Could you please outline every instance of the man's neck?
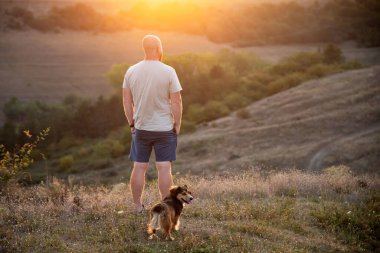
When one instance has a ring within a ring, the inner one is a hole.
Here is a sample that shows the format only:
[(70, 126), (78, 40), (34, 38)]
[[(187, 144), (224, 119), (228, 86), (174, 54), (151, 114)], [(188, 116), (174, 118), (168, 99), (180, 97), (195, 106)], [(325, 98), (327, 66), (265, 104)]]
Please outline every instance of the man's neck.
[(145, 56), (144, 59), (145, 60), (155, 61), (159, 61), (159, 57), (155, 56)]

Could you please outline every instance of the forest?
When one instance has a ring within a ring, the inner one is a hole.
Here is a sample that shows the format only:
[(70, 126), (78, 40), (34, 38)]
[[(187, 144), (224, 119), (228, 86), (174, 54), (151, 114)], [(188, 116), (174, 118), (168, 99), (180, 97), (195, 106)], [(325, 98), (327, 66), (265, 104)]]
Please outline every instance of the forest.
[(31, 28), (44, 32), (59, 32), (64, 29), (81, 31), (104, 32), (113, 32), (129, 30), (133, 28), (176, 32), (206, 36), (210, 41), (218, 43), (229, 43), (236, 47), (244, 47), (256, 45), (326, 42), (339, 42), (349, 40), (355, 40), (359, 46), (368, 47), (380, 46), (380, 2), (376, 0), (333, 0), (321, 3), (317, 1), (306, 5), (295, 2), (267, 3), (255, 3), (249, 2), (233, 7), (221, 4), (200, 6), (193, 2), (171, 2), (154, 5), (150, 5), (143, 1), (139, 1), (127, 10), (121, 10), (115, 14), (103, 13), (86, 4), (80, 4), (64, 7), (54, 7), (48, 13), (36, 15), (30, 10), (20, 6), (8, 8), (0, 6), (0, 13), (3, 30), (22, 30)]

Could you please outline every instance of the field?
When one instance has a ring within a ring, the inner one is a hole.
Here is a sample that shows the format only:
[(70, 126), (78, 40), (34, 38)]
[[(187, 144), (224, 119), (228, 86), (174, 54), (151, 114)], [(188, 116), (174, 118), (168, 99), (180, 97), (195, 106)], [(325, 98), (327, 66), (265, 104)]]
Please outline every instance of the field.
[[(0, 63), (0, 110), (4, 103), (14, 96), (24, 101), (31, 100), (39, 100), (51, 102), (58, 102), (66, 96), (72, 94), (82, 97), (95, 98), (99, 96), (107, 96), (111, 94), (112, 90), (105, 76), (107, 71), (116, 63), (135, 62), (142, 58), (141, 39), (148, 32), (135, 30), (137, 31), (112, 34), (96, 34), (81, 32), (69, 32), (55, 34), (51, 33), (44, 34), (35, 31), (2, 33), (0, 37), (0, 52), (1, 56)], [(223, 47), (208, 42), (205, 38), (164, 32), (161, 36), (166, 54), (177, 54), (181, 52), (202, 51), (215, 51)]]
[[(104, 75), (114, 63), (133, 63), (141, 59), (142, 53), (140, 46), (141, 38), (148, 32), (140, 30), (133, 31), (108, 34), (66, 31), (61, 33), (42, 33), (35, 31), (11, 32), (1, 33), (0, 40), (0, 110), (4, 103), (14, 96), (24, 101), (33, 100), (40, 100), (50, 102), (58, 102), (68, 95), (74, 94), (80, 97), (86, 97), (95, 98), (99, 96), (108, 96), (113, 91)], [(186, 52), (214, 52), (230, 46), (221, 44), (215, 44), (202, 37), (166, 32), (159, 32), (163, 42), (166, 54), (174, 55)], [(316, 51), (320, 45), (287, 45), (281, 46), (253, 47), (237, 50), (247, 50), (255, 52), (260, 58), (273, 63), (286, 56), (299, 51)], [(342, 48), (345, 55), (348, 59), (357, 59), (364, 64), (371, 65), (380, 63), (380, 51), (376, 49), (357, 48), (351, 43), (345, 43)], [(0, 112), (0, 125), (5, 120)]]
[[(62, 7), (71, 5), (78, 0), (13, 0), (0, 5), (0, 253), (42, 252), (190, 252), (194, 253), (229, 252), (380, 252), (380, 49), (379, 30), (376, 24), (380, 6), (376, 0), (360, 1), (335, 1), (330, 5), (324, 5), (329, 0), (298, 0), (294, 3), (282, 4), (284, 0), (190, 0), (168, 3), (164, 0), (144, 0), (133, 6), (138, 0), (82, 0), (95, 8), (82, 5), (48, 11), (53, 4)], [(178, 185), (188, 184), (196, 200), (184, 208), (180, 230), (174, 233), (175, 240), (169, 243), (162, 238), (147, 240), (148, 209), (159, 201), (157, 175), (152, 154), (143, 201), (147, 209), (140, 216), (134, 213), (129, 181), (133, 164), (128, 158), (131, 142), (131, 130), (125, 122), (121, 94), (121, 82), (127, 66), (142, 59), (141, 38), (148, 33), (158, 34), (163, 41), (165, 62), (175, 68), (183, 86), (184, 110), (182, 131), (178, 138), (177, 160), (172, 163), (173, 182)], [(5, 10), (6, 5), (12, 6), (21, 4), (22, 8)], [(191, 2), (202, 5), (204, 9), (191, 8)], [(38, 100), (47, 103), (22, 103)], [(132, 6), (131, 11), (117, 12)], [(275, 3), (259, 6), (254, 3)]]
[[(231, 173), (227, 176), (202, 178), (189, 176), (176, 178), (175, 183), (189, 185), (195, 197), (193, 204), (185, 206), (181, 220), (181, 227), (179, 232), (174, 233), (175, 241), (166, 243), (163, 239), (149, 241), (145, 231), (148, 220), (147, 213), (137, 216), (132, 213), (128, 185), (118, 184), (108, 188), (92, 186), (66, 185), (56, 180), (49, 180), (47, 185), (40, 185), (28, 188), (9, 185), (0, 195), (0, 252), (9, 252), (251, 252), (367, 252), (379, 250), (379, 177), (354, 176), (346, 166), (329, 167), (319, 174), (296, 171), (284, 172), (270, 172), (265, 168), (253, 168), (238, 176)], [(156, 182), (151, 182), (147, 189), (144, 202), (148, 208), (158, 200)]]

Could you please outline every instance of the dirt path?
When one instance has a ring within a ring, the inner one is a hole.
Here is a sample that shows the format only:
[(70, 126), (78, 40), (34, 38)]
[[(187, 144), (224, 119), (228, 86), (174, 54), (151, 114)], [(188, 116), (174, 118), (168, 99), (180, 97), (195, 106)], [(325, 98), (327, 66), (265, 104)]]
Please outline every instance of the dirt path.
[(350, 142), (354, 142), (355, 140), (359, 139), (364, 136), (378, 134), (376, 135), (380, 135), (380, 124), (376, 124), (374, 125), (369, 127), (358, 132), (356, 132), (350, 135), (345, 136), (341, 138), (337, 138), (330, 142), (326, 143), (324, 143), (318, 151), (311, 158), (307, 167), (309, 169), (315, 170), (319, 170), (323, 168), (322, 166), (327, 156), (334, 152), (334, 150), (338, 149), (339, 151), (339, 146), (344, 145), (344, 143)]

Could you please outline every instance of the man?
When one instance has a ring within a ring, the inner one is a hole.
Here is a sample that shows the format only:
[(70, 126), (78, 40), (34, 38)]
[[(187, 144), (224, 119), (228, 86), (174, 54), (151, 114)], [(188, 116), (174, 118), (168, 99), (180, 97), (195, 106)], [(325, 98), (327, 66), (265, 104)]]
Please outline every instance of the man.
[(130, 67), (126, 72), (123, 85), (123, 103), (124, 109), (132, 134), (132, 141), (130, 154), (130, 158), (134, 163), (133, 169), (130, 180), (131, 189), (136, 212), (141, 213), (145, 207), (142, 204), (142, 195), (145, 184), (145, 175), (149, 165), (149, 159), (153, 148), (156, 160), (155, 164), (158, 172), (158, 183), (160, 195), (162, 199), (169, 194), (169, 189), (173, 183), (171, 171), (171, 161), (176, 159), (177, 136), (180, 132), (182, 112), (182, 100), (180, 92), (182, 89), (175, 70), (171, 67), (161, 62), (163, 54), (162, 44), (158, 36), (152, 35), (148, 35), (143, 38), (142, 44), (145, 54), (144, 60)]

